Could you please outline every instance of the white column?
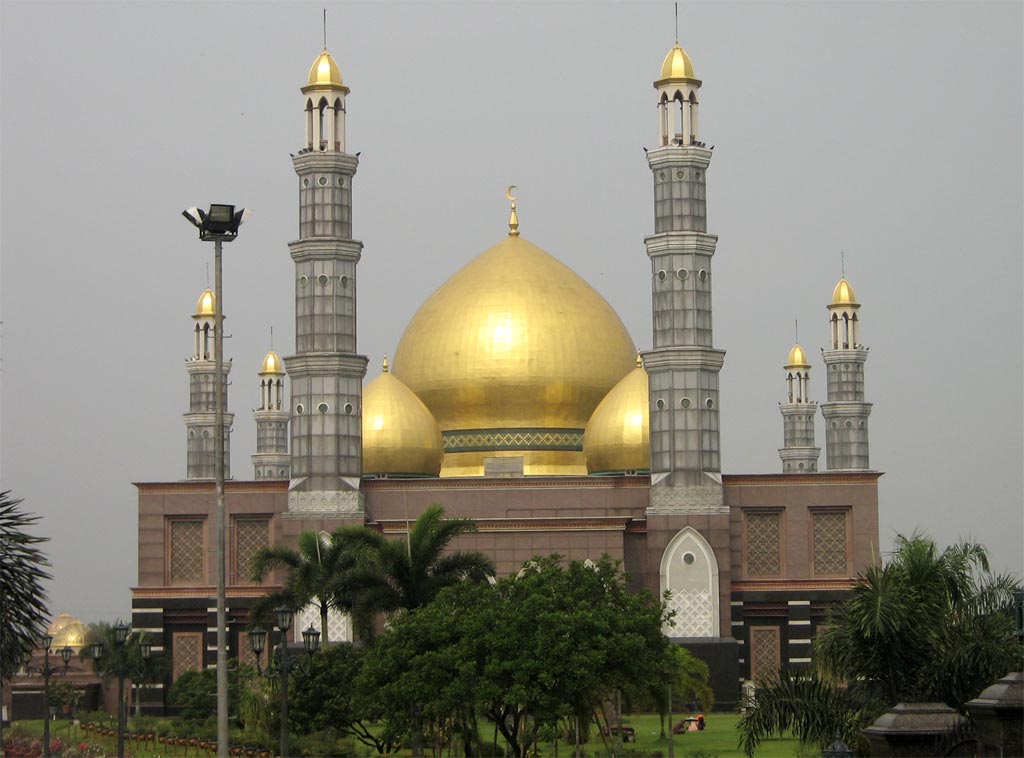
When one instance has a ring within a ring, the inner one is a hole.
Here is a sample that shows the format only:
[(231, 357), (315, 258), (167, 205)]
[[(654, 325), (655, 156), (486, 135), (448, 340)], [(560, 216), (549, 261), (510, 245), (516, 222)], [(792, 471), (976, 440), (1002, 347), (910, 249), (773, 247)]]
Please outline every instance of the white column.
[(346, 149), (346, 143), (345, 135), (346, 123), (345, 118), (346, 114), (344, 101), (342, 100), (336, 114), (337, 124), (337, 140), (340, 152), (344, 153)]
[(313, 111), (309, 103), (311, 102), (307, 100), (305, 137), (306, 147), (312, 150), (313, 146), (313, 135), (314, 131), (313, 126)]
[(313, 138), (311, 148), (319, 152), (320, 144), (322, 138), (321, 131), (322, 116), (318, 104), (314, 104), (312, 111)]
[(690, 106), (691, 114), (690, 112), (691, 122), (691, 131), (695, 140), (699, 141), (698, 120), (698, 104), (695, 100)]

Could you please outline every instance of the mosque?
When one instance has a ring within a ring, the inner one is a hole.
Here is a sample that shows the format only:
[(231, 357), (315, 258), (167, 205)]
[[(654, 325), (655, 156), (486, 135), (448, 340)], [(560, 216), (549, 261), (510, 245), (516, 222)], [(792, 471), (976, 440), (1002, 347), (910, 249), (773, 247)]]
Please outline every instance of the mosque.
[[(621, 561), (634, 586), (668, 596), (675, 616), (664, 633), (709, 662), (719, 706), (735, 704), (742, 683), (786, 665), (808, 663), (815, 629), (878, 552), (878, 472), (870, 468), (864, 374), (868, 350), (860, 341), (859, 306), (849, 281), (839, 280), (827, 305), (829, 344), (821, 353), (826, 377), (824, 470), (819, 472), (809, 355), (797, 344), (789, 353), (780, 382), (783, 441), (778, 474), (722, 474), (720, 464), (719, 379), (725, 356), (712, 335), (712, 263), (718, 237), (706, 229), (706, 179), (712, 156), (701, 137), (698, 117), (701, 80), (678, 42), (666, 55), (654, 87), (659, 120), (656, 146), (646, 151), (654, 186), (654, 230), (644, 241), (651, 266), (653, 329), (649, 348), (638, 350), (618, 315), (583, 278), (520, 234), (514, 194), (507, 233), (425, 299), (378, 378), (363, 386), (368, 361), (357, 349), (357, 270), (363, 243), (352, 238), (352, 192), (359, 159), (346, 148), (346, 83), (326, 48), (314, 61), (301, 91), (306, 142), (293, 158), (299, 188), (299, 238), (288, 246), (295, 265), (295, 354), (283, 359), (269, 351), (251, 388), (260, 395), (253, 476), (227, 481), (229, 655), (248, 659), (247, 608), (270, 587), (250, 581), (248, 567), (253, 552), (267, 545), (295, 545), (299, 533), (361, 523), (398, 538), (427, 504), (441, 503), (449, 515), (473, 519), (479, 529), (456, 545), (492, 555), (501, 574), (514, 571), (537, 554), (557, 553), (575, 560), (607, 554)], [(172, 660), (171, 678), (215, 662), (214, 434), (229, 436), (232, 414), (216, 430), (213, 409), (218, 388), (227, 395), (229, 360), (216, 377), (214, 295), (206, 290), (193, 315), (193, 355), (186, 361), (191, 403), (185, 416), (187, 460), (185, 480), (139, 483), (139, 578), (133, 590), (133, 627), (150, 635)], [(346, 618), (330, 618), (332, 639), (352, 639)], [(302, 630), (316, 615), (305, 608), (293, 627)]]

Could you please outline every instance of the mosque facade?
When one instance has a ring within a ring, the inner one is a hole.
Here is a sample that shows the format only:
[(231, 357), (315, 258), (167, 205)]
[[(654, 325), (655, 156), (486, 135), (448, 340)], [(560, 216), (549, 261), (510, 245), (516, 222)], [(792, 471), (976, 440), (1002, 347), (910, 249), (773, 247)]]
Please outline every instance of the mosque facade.
[[(288, 246), (295, 265), (295, 353), (282, 359), (271, 350), (258, 371), (257, 442), (252, 479), (229, 479), (226, 485), (229, 655), (250, 659), (245, 629), (249, 606), (280, 579), (252, 583), (247, 566), (256, 549), (270, 545), (295, 546), (300, 532), (363, 524), (399, 538), (427, 504), (441, 503), (449, 516), (471, 518), (478, 531), (458, 538), (457, 548), (483, 551), (507, 574), (538, 554), (558, 553), (572, 560), (609, 555), (622, 562), (634, 586), (667, 596), (675, 615), (663, 631), (710, 663), (718, 704), (735, 705), (741, 685), (787, 665), (808, 664), (815, 629), (878, 552), (878, 473), (869, 466), (864, 373), (868, 350), (860, 341), (859, 306), (849, 282), (840, 280), (827, 307), (829, 344), (821, 351), (826, 373), (825, 468), (819, 472), (809, 358), (799, 344), (790, 351), (780, 383), (783, 436), (779, 474), (722, 474), (719, 378), (726, 352), (715, 345), (712, 324), (712, 264), (718, 237), (707, 230), (706, 181), (713, 153), (700, 138), (699, 87), (690, 57), (677, 43), (668, 53), (654, 85), (658, 110), (657, 144), (646, 152), (654, 187), (654, 229), (644, 241), (651, 266), (653, 329), (648, 348), (639, 351), (617, 314), (580, 276), (521, 235), (513, 194), (507, 235), (462, 268), (421, 304), (379, 377), (363, 385), (368, 361), (357, 346), (357, 272), (363, 243), (352, 238), (352, 192), (359, 159), (346, 151), (346, 84), (326, 48), (316, 59), (302, 88), (306, 143), (292, 159), (299, 183), (299, 238)], [(133, 627), (151, 634), (173, 663), (171, 676), (215, 663), (214, 405), (217, 390), (227, 395), (229, 360), (217, 378), (213, 350), (216, 327), (213, 292), (201, 295), (193, 318), (194, 350), (186, 365), (191, 391), (186, 423), (186, 479), (139, 484), (139, 578), (133, 593)], [(332, 639), (352, 639), (344, 616), (330, 617)], [(294, 624), (298, 631), (315, 619), (306, 608)], [(231, 414), (220, 431), (229, 438)]]

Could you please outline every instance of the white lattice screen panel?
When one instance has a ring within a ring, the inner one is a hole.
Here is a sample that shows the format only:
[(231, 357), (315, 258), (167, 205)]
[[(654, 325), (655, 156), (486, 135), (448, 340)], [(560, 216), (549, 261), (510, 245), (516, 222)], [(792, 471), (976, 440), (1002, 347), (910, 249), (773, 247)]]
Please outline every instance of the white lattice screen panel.
[[(347, 641), (352, 641), (352, 634), (349, 614), (340, 612), (331, 607), (328, 612), (328, 633), (330, 642)], [(294, 626), (292, 633), (294, 642), (302, 642), (301, 632), (312, 625), (317, 631), (321, 631), (321, 621), (319, 608), (311, 603), (295, 614)], [(320, 639), (322, 645), (324, 640)]]
[(671, 622), (665, 625), (664, 632), (670, 637), (709, 637), (714, 635), (713, 620), (713, 599), (709, 590), (699, 590), (681, 589), (673, 590), (667, 604), (669, 610), (675, 611), (675, 615)]

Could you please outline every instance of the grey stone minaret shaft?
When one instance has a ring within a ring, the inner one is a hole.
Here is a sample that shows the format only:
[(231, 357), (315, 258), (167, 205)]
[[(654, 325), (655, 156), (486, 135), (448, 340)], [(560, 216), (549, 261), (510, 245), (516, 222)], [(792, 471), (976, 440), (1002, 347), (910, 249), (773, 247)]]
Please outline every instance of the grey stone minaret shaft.
[(646, 156), (654, 178), (655, 233), (644, 240), (651, 264), (653, 311), (653, 349), (644, 353), (644, 364), (649, 376), (652, 490), (649, 513), (727, 513), (722, 496), (719, 433), (719, 374), (726, 354), (713, 346), (712, 315), (712, 261), (718, 236), (706, 233), (706, 173), (712, 154), (698, 138), (696, 113), (699, 79), (669, 76), (658, 81), (660, 146), (649, 150)]
[(827, 401), (820, 406), (825, 422), (826, 446), (826, 465), (828, 470), (870, 470), (869, 453), (868, 419), (873, 405), (865, 401), (864, 367), (869, 350), (860, 343), (858, 311), (860, 307), (848, 282), (843, 277), (835, 289), (832, 303), (828, 307), (830, 314), (830, 348), (822, 351), (827, 377)]
[[(215, 434), (215, 411), (217, 386), (216, 365), (214, 350), (216, 323), (214, 315), (214, 294), (208, 289), (201, 295), (194, 317), (194, 354), (186, 360), (186, 369), (189, 376), (189, 410), (184, 416), (187, 433), (187, 479), (214, 479), (216, 475)], [(227, 385), (232, 362), (225, 359), (219, 384), (223, 395), (224, 418), (223, 425), (225, 478), (230, 478), (230, 431), (233, 421), (233, 414), (227, 412)]]
[(345, 87), (336, 66), (325, 51), (314, 63), (309, 84), (304, 89), (306, 112), (306, 147), (292, 159), (299, 183), (299, 239), (288, 244), (295, 266), (296, 354), (284, 360), (291, 383), (291, 476), (293, 481), (288, 510), (348, 514), (363, 512), (359, 484), (362, 471), (361, 392), (368, 359), (356, 353), (356, 268), (363, 244), (352, 238), (352, 182), (359, 160), (345, 152)]
[(290, 461), (288, 450), (288, 436), (289, 412), (285, 403), (284, 392), (284, 373), (278, 356), (272, 351), (267, 354), (260, 372), (260, 407), (253, 412), (257, 432), (256, 453), (251, 458), (254, 468), (254, 476), (256, 480), (278, 480), (289, 479)]
[(818, 405), (809, 399), (809, 378), (810, 366), (807, 362), (804, 352), (798, 344), (791, 351), (785, 368), (787, 377), (787, 402), (780, 404), (780, 411), (783, 417), (784, 445), (779, 451), (783, 466), (783, 473), (816, 473), (821, 449), (815, 446), (815, 421)]

